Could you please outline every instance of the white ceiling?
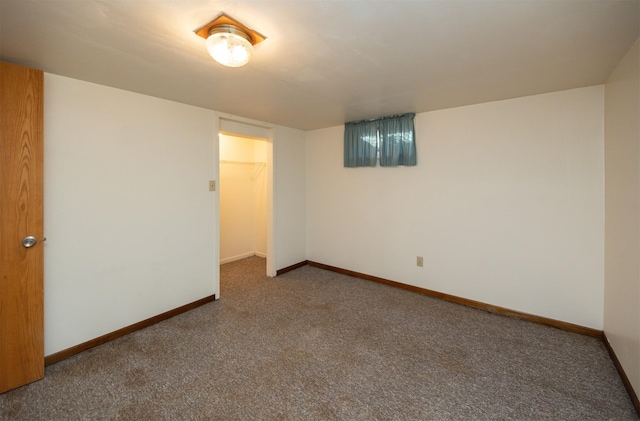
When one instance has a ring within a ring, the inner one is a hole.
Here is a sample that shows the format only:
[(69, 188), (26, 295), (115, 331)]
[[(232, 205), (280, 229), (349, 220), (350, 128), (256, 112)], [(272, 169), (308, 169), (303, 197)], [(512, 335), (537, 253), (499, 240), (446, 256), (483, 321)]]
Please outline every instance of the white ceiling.
[[(251, 1), (177, 0), (0, 0), (0, 59), (37, 68), (48, 72), (305, 130), (334, 126), (350, 121), (408, 112), (420, 112), (605, 83), (610, 73), (638, 36), (640, 23), (640, 0), (488, 0), (370, 1), (256, 0)], [(266, 36), (267, 40), (255, 46), (254, 59), (244, 68), (226, 68), (213, 61), (205, 50), (205, 41), (193, 32), (223, 12)]]

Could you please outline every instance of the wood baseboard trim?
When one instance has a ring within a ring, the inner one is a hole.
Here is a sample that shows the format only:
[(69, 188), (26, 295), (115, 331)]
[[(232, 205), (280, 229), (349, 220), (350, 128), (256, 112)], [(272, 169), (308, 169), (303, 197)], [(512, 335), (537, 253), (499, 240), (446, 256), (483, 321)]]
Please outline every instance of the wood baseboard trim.
[(609, 341), (604, 332), (603, 334), (603, 341), (604, 345), (608, 352), (613, 363), (616, 368), (621, 379), (633, 404), (637, 414), (640, 419), (640, 401), (629, 379), (626, 374)]
[(310, 262), (306, 260), (301, 262), (300, 262), (290, 266), (280, 269), (276, 271), (276, 276), (278, 276), (290, 271), (294, 270), (307, 265), (311, 263)]
[(379, 283), (414, 292), (462, 305), (513, 318), (523, 320), (548, 326), (571, 332), (598, 338), (602, 338), (603, 332), (599, 330), (574, 324), (505, 308), (440, 292), (410, 285), (378, 277), (336, 267), (316, 262), (308, 261), (308, 265), (354, 277)]
[(126, 335), (133, 332), (147, 327), (198, 307), (211, 302), (215, 301), (215, 294), (174, 309), (120, 329), (58, 352), (45, 357), (45, 366), (56, 363), (87, 350)]

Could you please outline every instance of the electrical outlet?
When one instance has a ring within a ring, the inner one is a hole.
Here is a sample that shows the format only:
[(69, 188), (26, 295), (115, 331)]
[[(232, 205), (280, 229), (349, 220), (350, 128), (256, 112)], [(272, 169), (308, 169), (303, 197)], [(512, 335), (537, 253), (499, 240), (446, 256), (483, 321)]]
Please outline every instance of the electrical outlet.
[(419, 267), (423, 267), (423, 257), (421, 256), (417, 256), (417, 266)]
[(209, 183), (209, 191), (215, 191), (216, 189), (215, 180), (210, 180)]

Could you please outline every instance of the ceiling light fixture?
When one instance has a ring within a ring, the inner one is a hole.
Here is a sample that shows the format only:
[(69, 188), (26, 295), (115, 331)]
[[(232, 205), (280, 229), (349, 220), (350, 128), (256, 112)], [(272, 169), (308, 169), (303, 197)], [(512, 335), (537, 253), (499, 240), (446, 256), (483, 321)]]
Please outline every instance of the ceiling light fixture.
[(267, 38), (250, 29), (226, 15), (222, 14), (200, 29), (196, 31), (196, 34), (206, 39), (206, 46), (209, 53), (218, 63), (230, 67), (239, 67), (248, 63), (252, 57), (253, 53), (253, 46)]

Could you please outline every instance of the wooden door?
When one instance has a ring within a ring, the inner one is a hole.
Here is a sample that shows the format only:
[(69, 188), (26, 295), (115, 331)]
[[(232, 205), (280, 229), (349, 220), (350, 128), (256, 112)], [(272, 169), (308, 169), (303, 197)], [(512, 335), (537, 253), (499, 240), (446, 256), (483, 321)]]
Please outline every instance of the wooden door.
[[(0, 62), (0, 186), (1, 190), (0, 199), (0, 393), (43, 378), (44, 372), (43, 277), (43, 71)], [(22, 240), (29, 235), (37, 238), (36, 244), (28, 248), (22, 245)]]

